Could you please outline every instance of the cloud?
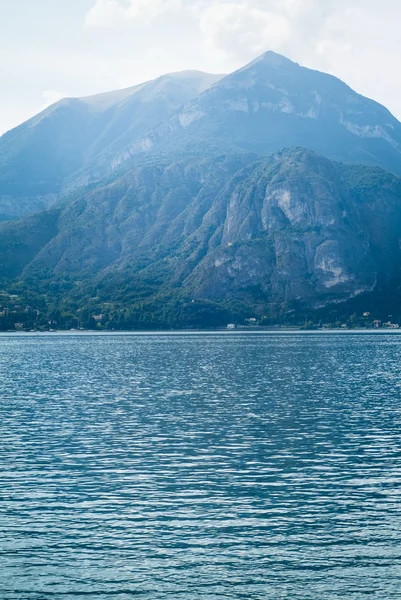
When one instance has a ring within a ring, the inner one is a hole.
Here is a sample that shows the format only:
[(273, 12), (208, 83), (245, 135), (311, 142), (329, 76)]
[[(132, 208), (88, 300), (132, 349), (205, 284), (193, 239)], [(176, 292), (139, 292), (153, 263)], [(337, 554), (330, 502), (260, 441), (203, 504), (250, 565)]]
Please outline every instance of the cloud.
[(200, 29), (208, 46), (226, 53), (230, 56), (242, 56), (262, 52), (267, 48), (279, 50), (291, 37), (291, 27), (289, 21), (282, 15), (244, 2), (238, 3), (216, 4), (208, 7), (200, 14)]
[[(253, 57), (258, 53), (271, 49), (292, 55), (299, 54), (315, 53), (318, 45), (324, 39), (331, 38), (330, 30), (333, 26), (333, 17), (344, 14), (347, 9), (347, 0), (286, 0), (200, 0), (198, 7), (199, 26), (207, 47), (214, 50), (224, 56), (242, 60)], [(341, 43), (341, 31), (336, 30), (336, 34)]]
[(181, 7), (181, 0), (97, 0), (86, 16), (85, 23), (86, 27), (114, 27), (122, 24), (140, 21), (151, 21), (166, 13), (177, 10)]
[[(198, 31), (203, 36), (204, 48), (211, 59), (231, 61), (232, 65), (237, 61), (245, 61), (268, 49), (272, 49), (289, 55), (294, 58), (315, 53), (318, 45), (324, 40), (334, 37), (327, 32), (335, 16), (344, 14), (348, 8), (348, 0), (102, 0), (96, 0), (86, 16), (85, 23), (87, 27), (98, 28), (129, 26), (151, 22), (172, 12), (174, 16), (174, 26), (170, 19), (165, 31), (172, 26), (175, 32), (179, 27), (183, 33), (189, 28), (198, 26)], [(363, 0), (354, 0), (354, 6), (361, 4)], [(334, 33), (341, 39), (341, 28)]]

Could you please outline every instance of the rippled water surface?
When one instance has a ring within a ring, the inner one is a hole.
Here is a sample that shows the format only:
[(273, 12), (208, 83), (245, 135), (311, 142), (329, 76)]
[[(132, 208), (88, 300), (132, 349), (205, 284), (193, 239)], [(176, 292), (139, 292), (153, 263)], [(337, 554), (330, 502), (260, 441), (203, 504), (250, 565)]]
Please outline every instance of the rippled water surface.
[(192, 600), (201, 599), (360, 599), (368, 597), (390, 600), (401, 596), (401, 335), (391, 334), (322, 334), (142, 335), (116, 336), (65, 335), (0, 337), (0, 600), (107, 599)]

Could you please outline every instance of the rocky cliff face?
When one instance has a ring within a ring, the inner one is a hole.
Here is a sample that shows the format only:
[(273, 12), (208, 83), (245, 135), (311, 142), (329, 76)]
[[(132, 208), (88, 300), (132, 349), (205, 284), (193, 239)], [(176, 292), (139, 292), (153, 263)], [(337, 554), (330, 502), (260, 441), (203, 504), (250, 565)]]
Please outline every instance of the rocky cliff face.
[(273, 304), (287, 307), (296, 301), (316, 306), (334, 302), (373, 290), (377, 282), (378, 270), (370, 246), (370, 233), (359, 207), (352, 198), (352, 192), (338, 167), (302, 151), (298, 155), (282, 155), (258, 166), (250, 179), (239, 183), (225, 199), (227, 208), (222, 229), (221, 244), (203, 260), (190, 277), (188, 283), (196, 288), (198, 294), (212, 298), (225, 297), (231, 293), (259, 288), (261, 294)]
[[(143, 292), (143, 282), (147, 281), (147, 296), (178, 288), (189, 297), (227, 302), (237, 299), (254, 309), (277, 314), (305, 305), (314, 309), (371, 292), (382, 282), (390, 282), (399, 277), (401, 230), (401, 180), (380, 170), (334, 163), (311, 152), (300, 149), (284, 151), (262, 160), (252, 155), (225, 156), (217, 160), (195, 160), (136, 168), (116, 182), (83, 195), (59, 209), (56, 226), (51, 220), (53, 233), (32, 256), (32, 243), (19, 263), (21, 277), (31, 281), (41, 273), (53, 273), (52, 277), (68, 276), (102, 286), (116, 277), (122, 277), (140, 297)], [(0, 238), (4, 240), (17, 235), (14, 224), (2, 225)], [(0, 247), (1, 275), (5, 276), (7, 245)], [(17, 225), (21, 244), (27, 243), (22, 221)], [(107, 300), (114, 299), (112, 290)], [(42, 217), (49, 221), (48, 212)]]

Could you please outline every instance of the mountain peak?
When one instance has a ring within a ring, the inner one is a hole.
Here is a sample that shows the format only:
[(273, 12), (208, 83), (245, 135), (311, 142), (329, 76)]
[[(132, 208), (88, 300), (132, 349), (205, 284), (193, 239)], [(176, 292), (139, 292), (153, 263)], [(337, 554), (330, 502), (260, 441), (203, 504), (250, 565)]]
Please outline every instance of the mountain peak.
[(283, 55), (277, 53), (273, 51), (269, 50), (253, 60), (242, 68), (241, 71), (249, 69), (251, 67), (258, 65), (263, 66), (267, 66), (273, 68), (279, 68), (287, 66), (294, 65), (298, 66), (298, 64), (289, 59)]

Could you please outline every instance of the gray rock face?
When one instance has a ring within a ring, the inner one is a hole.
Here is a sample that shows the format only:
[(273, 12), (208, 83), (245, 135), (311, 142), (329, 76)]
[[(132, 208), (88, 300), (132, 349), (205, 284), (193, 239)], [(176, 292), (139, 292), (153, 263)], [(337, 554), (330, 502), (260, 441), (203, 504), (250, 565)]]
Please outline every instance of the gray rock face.
[[(129, 280), (148, 281), (149, 295), (178, 287), (192, 298), (228, 301), (238, 299), (264, 311), (285, 312), (296, 304), (315, 308), (344, 301), (375, 289), (377, 285), (393, 280), (399, 276), (401, 229), (401, 180), (379, 169), (341, 165), (302, 149), (284, 151), (262, 160), (252, 155), (243, 155), (137, 167), (116, 182), (83, 195), (60, 208), (54, 235), (33, 255), (27, 252), (25, 263), (19, 262), (21, 277), (31, 280), (42, 272), (92, 281), (98, 286), (129, 269)], [(3, 237), (13, 231), (14, 224), (3, 225)], [(4, 260), (5, 248), (0, 246), (0, 265)], [(21, 240), (26, 238), (22, 225), (18, 224)]]
[(316, 306), (341, 301), (374, 289), (377, 282), (379, 265), (376, 264), (371, 248), (371, 232), (366, 226), (366, 220), (355, 200), (340, 167), (302, 152), (294, 155), (283, 155), (257, 166), (251, 177), (235, 186), (224, 199), (227, 207), (222, 228), (221, 244), (198, 265), (186, 283), (195, 289), (198, 297), (224, 298), (234, 293), (252, 291), (255, 287), (274, 305), (289, 306), (295, 301)]

